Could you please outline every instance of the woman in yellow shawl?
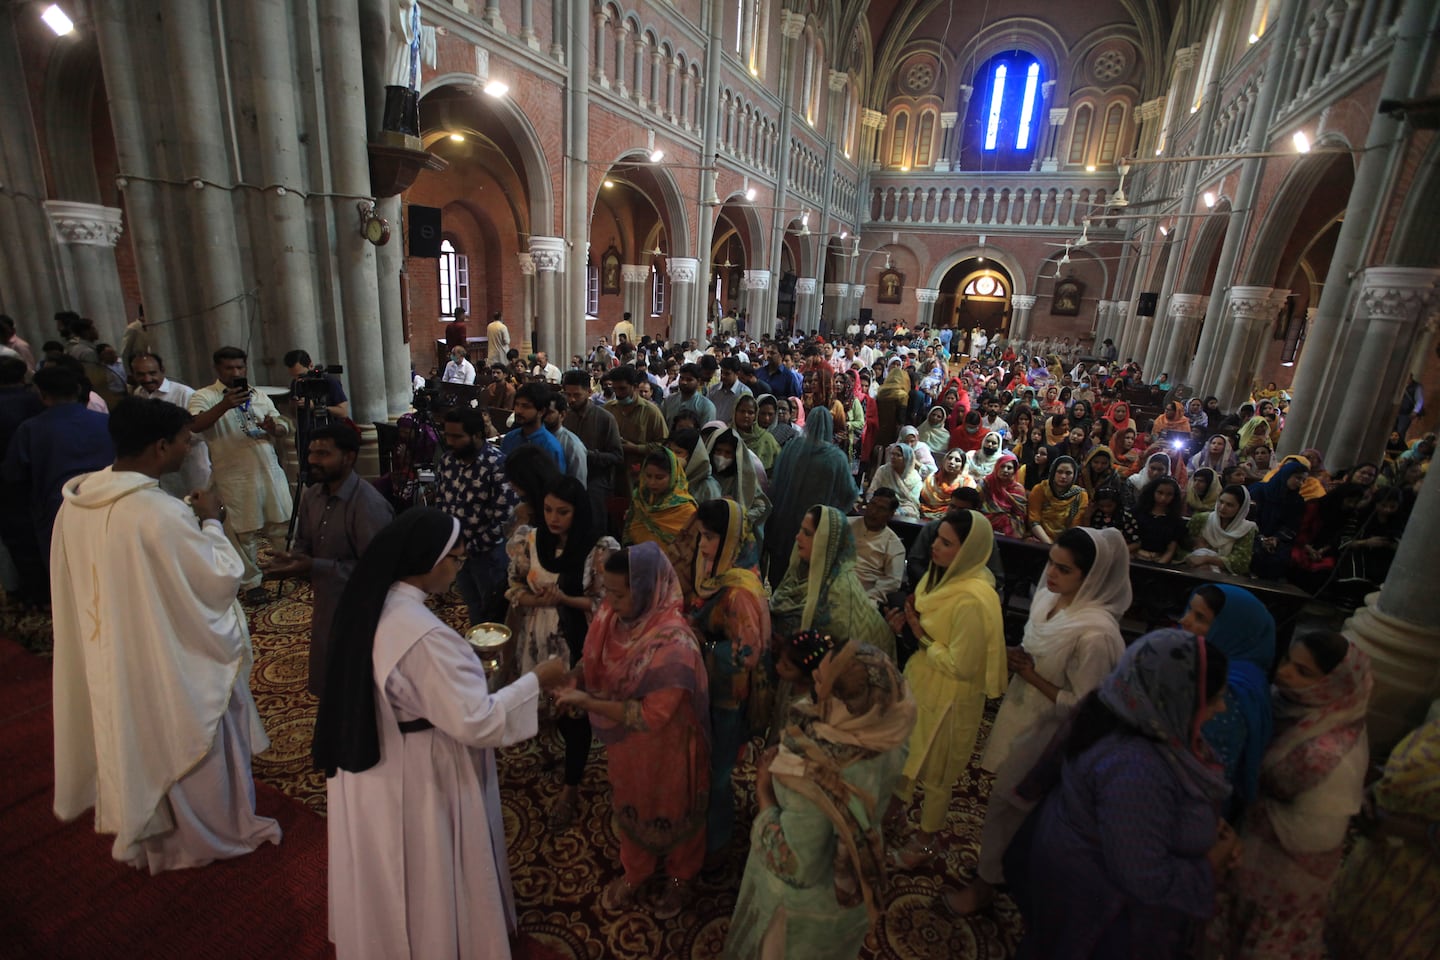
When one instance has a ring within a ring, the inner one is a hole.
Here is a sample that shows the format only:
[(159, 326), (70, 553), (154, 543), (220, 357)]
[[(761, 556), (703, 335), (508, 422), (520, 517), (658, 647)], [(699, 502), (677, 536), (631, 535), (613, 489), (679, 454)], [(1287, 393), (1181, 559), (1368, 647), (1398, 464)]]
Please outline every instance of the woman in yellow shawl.
[(639, 481), (633, 492), (631, 504), (624, 527), (624, 544), (628, 546), (649, 542), (656, 542), (663, 548), (669, 548), (694, 515), (697, 504), (689, 492), (684, 470), (674, 452), (666, 447), (647, 455), (642, 464)]
[(1307, 470), (1307, 477), (1299, 491), (1303, 499), (1307, 502), (1323, 498), (1328, 492), (1326, 483), (1331, 477), (1323, 468), (1320, 452), (1310, 447), (1298, 454), (1288, 455), (1272, 466), (1263, 479), (1268, 482), (1288, 462), (1297, 462)]
[(907, 803), (917, 781), (924, 786), (919, 829), (895, 857), (901, 866), (912, 869), (935, 856), (936, 835), (944, 828), (954, 786), (971, 759), (987, 699), (1001, 696), (1008, 678), (1001, 607), (993, 576), (986, 567), (994, 542), (994, 530), (981, 514), (974, 511), (954, 511), (941, 521), (931, 553), (930, 569), (906, 604), (903, 617), (921, 648), (908, 662), (903, 673), (917, 701), (918, 715), (905, 768), (905, 786), (896, 796)]
[(904, 425), (910, 400), (911, 382), (904, 368), (897, 363), (890, 370), (876, 397), (878, 416), (878, 424), (875, 434), (875, 444), (885, 450), (897, 441), (900, 428)]
[(1241, 427), (1238, 434), (1237, 449), (1242, 451), (1249, 450), (1255, 443), (1261, 443), (1273, 449), (1274, 443), (1269, 422), (1264, 417), (1254, 416)]

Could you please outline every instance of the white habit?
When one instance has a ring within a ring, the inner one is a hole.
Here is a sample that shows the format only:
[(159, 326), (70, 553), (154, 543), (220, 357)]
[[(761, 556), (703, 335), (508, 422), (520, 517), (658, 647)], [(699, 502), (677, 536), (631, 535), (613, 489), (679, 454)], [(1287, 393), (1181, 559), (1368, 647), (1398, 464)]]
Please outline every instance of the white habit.
[(251, 753), (269, 748), (248, 685), (252, 657), (245, 615), (235, 599), (243, 564), (217, 521), (198, 526), (191, 510), (141, 473), (106, 469), (69, 480), (55, 525), (51, 554), (54, 624), (55, 813), (67, 822), (94, 806), (96, 831), (115, 834), (114, 858), (158, 872), (245, 854), (264, 842), (280, 842), (280, 828), (274, 820), (255, 816)]
[[(492, 695), (474, 650), (425, 606), (425, 592), (406, 583), (392, 585), (375, 635), (373, 659), (381, 743), (379, 764), (359, 774), (341, 771), (327, 782), (329, 861), (330, 934), (341, 960), (426, 960), (437, 957), (476, 960), (510, 958), (509, 935), (516, 923), (505, 850), (504, 829), (493, 750), (534, 736), (538, 730), (539, 683), (531, 673)], [(434, 729), (402, 734), (399, 722), (428, 719)]]

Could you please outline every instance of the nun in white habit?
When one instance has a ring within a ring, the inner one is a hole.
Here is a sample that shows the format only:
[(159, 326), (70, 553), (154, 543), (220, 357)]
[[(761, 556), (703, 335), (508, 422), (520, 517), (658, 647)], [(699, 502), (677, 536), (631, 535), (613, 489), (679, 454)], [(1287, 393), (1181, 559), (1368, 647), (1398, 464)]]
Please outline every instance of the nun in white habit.
[(332, 650), (314, 738), (314, 761), (327, 775), (330, 933), (340, 960), (444, 957), (477, 960), (509, 958), (516, 921), (506, 859), (504, 832), (493, 750), (536, 735), (540, 690), (558, 685), (567, 672), (560, 659), (549, 661), (492, 695), (474, 650), (425, 606), (426, 596), (447, 591), (465, 557), (459, 522), (440, 510), (417, 508), (406, 512), (375, 536), (348, 583), (332, 628)]

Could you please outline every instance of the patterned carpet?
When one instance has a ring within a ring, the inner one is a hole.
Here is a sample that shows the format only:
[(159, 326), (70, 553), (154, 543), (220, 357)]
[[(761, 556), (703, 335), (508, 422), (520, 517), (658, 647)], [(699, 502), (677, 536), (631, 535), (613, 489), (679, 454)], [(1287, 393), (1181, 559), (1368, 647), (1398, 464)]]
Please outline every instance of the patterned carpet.
[[(701, 879), (694, 902), (678, 913), (660, 914), (651, 905), (658, 890), (644, 890), (640, 908), (618, 913), (601, 907), (598, 892), (620, 872), (602, 749), (597, 744), (581, 789), (582, 815), (570, 829), (556, 833), (547, 826), (547, 811), (560, 790), (561, 740), (544, 726), (540, 738), (500, 751), (499, 767), (509, 858), (521, 929), (560, 957), (582, 960), (698, 959), (720, 957), (748, 846), (748, 826), (753, 814), (753, 764), (746, 759), (735, 770), (740, 809), (730, 863), (723, 875)], [(963, 922), (936, 908), (934, 897), (942, 881), (953, 883), (972, 877), (988, 782), (973, 765), (957, 788), (949, 818), (950, 839), (941, 860), (914, 871), (891, 872), (884, 915), (867, 940), (861, 957), (900, 960), (999, 959), (1013, 955), (1022, 926), (1013, 904), (1003, 897), (992, 912)], [(287, 583), (282, 597), (249, 609), (255, 656), (251, 687), (273, 746), (254, 760), (255, 775), (322, 814), (325, 809), (324, 778), (310, 769), (310, 742), (317, 701), (305, 691), (309, 616), (309, 587)], [(47, 617), (0, 618), (0, 627), (38, 652), (49, 650)], [(465, 611), (453, 595), (435, 605), (446, 622), (460, 627)], [(911, 829), (919, 806), (912, 805)]]

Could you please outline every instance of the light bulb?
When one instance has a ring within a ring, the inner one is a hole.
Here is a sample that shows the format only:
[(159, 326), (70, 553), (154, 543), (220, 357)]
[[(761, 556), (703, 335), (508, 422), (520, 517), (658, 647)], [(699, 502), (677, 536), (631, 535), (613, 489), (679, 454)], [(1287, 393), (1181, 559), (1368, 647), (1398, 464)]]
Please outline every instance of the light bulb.
[(1298, 130), (1293, 134), (1292, 141), (1297, 152), (1302, 154), (1309, 153), (1311, 149), (1311, 143), (1306, 133), (1302, 130)]
[(58, 36), (63, 36), (72, 32), (75, 24), (57, 4), (51, 4), (41, 13), (41, 18), (52, 30)]
[(483, 92), (487, 95), (493, 98), (499, 98), (503, 97), (507, 94), (509, 89), (507, 84), (499, 80), (490, 80), (483, 86)]

